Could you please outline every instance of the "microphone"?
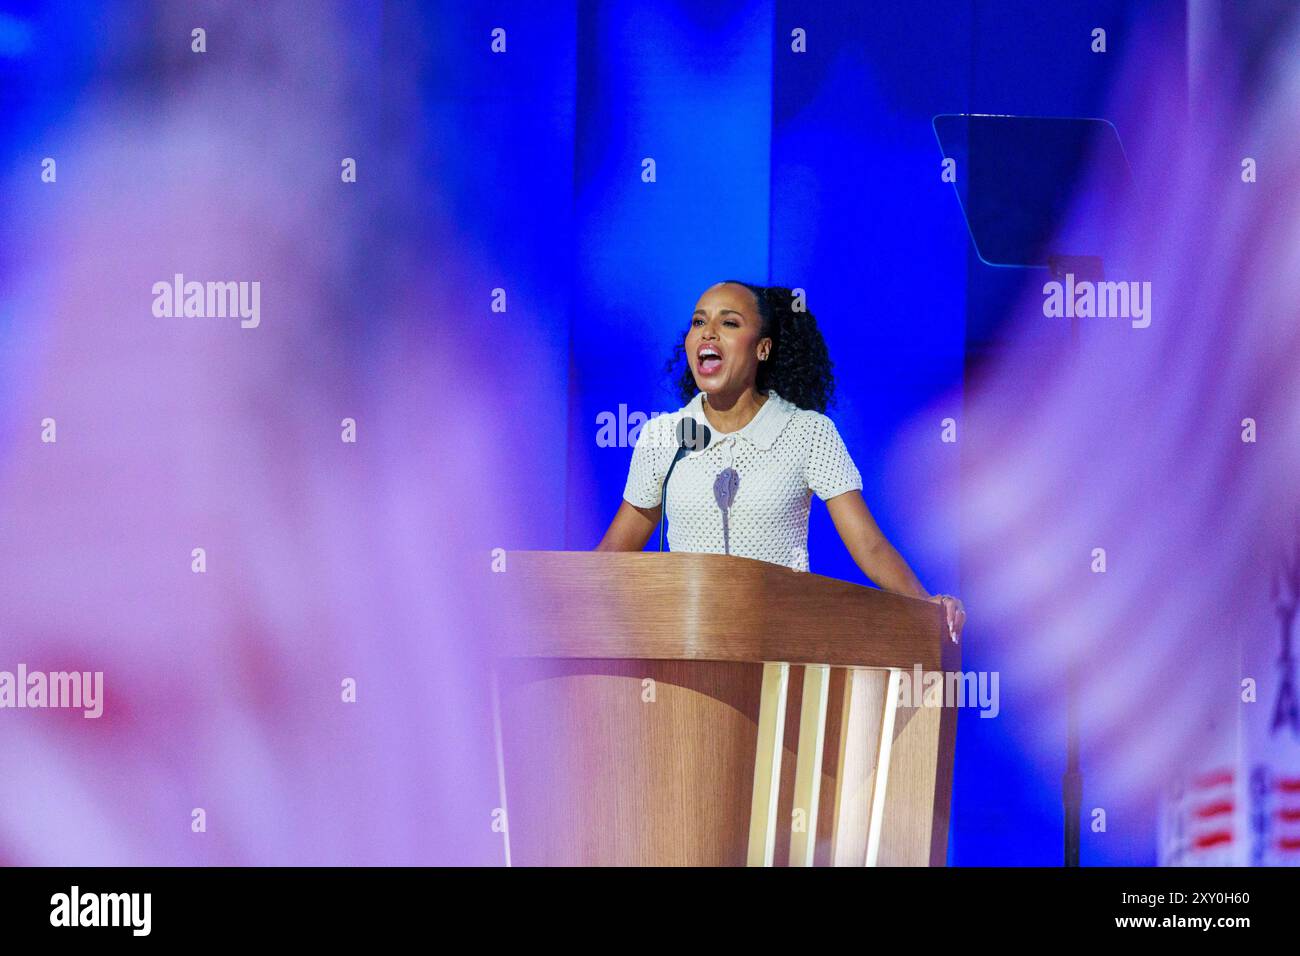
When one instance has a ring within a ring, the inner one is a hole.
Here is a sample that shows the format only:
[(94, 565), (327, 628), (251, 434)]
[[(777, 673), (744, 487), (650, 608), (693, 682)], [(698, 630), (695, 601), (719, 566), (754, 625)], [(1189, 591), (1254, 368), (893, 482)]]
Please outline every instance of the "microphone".
[(659, 542), (659, 551), (663, 552), (664, 532), (667, 510), (666, 506), (668, 482), (677, 463), (690, 452), (707, 448), (711, 439), (711, 432), (707, 425), (693, 417), (687, 416), (680, 420), (677, 427), (678, 448), (661, 487), (661, 516)]

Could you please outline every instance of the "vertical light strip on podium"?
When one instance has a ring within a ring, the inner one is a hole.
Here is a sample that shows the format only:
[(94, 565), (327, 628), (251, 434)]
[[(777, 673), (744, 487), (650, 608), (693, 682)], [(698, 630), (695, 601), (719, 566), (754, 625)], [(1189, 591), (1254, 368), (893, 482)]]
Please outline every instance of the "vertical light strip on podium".
[(809, 665), (804, 668), (804, 675), (799, 730), (789, 861), (789, 866), (814, 866), (823, 754), (831, 669), (825, 665)]
[(879, 748), (867, 843), (866, 866), (872, 867), (876, 866), (880, 848), (882, 823), (891, 758), (895, 719), (901, 690), (902, 670), (891, 667), (888, 672), (888, 679), (879, 739)]
[(764, 663), (763, 667), (755, 759), (747, 866), (772, 866), (774, 862), (779, 789), (789, 671), (789, 663)]

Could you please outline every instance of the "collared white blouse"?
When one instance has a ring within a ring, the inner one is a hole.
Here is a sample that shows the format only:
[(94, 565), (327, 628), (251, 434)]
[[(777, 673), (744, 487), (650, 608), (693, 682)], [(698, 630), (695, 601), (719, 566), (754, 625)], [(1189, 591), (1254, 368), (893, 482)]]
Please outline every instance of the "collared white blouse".
[[(833, 422), (824, 414), (795, 406), (770, 389), (768, 399), (745, 427), (733, 433), (720, 433), (710, 426), (711, 440), (707, 448), (687, 454), (676, 466), (667, 490), (667, 535), (670, 550), (731, 554), (767, 561), (801, 571), (808, 571), (807, 541), (811, 494), (825, 500), (862, 487), (861, 476)], [(633, 505), (647, 509), (659, 505), (662, 482), (677, 450), (677, 423), (689, 415), (708, 426), (702, 407), (704, 393), (698, 393), (690, 403), (674, 413), (656, 416), (645, 423), (636, 441), (623, 497)]]

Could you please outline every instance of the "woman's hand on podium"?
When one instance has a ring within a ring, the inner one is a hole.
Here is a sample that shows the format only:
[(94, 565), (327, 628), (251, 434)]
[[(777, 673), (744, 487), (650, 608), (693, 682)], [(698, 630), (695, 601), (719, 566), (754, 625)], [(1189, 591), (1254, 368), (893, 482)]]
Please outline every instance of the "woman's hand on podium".
[(954, 643), (958, 642), (966, 620), (966, 612), (962, 600), (952, 595), (942, 594), (937, 594), (929, 597), (929, 601), (941, 605), (944, 609), (947, 623), (951, 638)]

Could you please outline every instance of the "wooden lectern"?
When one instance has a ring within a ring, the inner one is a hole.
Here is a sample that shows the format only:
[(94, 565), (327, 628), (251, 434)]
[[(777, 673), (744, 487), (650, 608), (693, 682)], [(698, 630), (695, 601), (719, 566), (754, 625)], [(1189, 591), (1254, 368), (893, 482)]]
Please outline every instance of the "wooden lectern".
[(920, 673), (960, 671), (960, 648), (950, 639), (940, 606), (760, 561), (722, 554), (510, 551), (504, 573), (496, 574), (494, 706), (508, 861), (516, 865), (941, 865), (945, 862), (956, 721), (952, 707), (900, 705), (900, 682)]

